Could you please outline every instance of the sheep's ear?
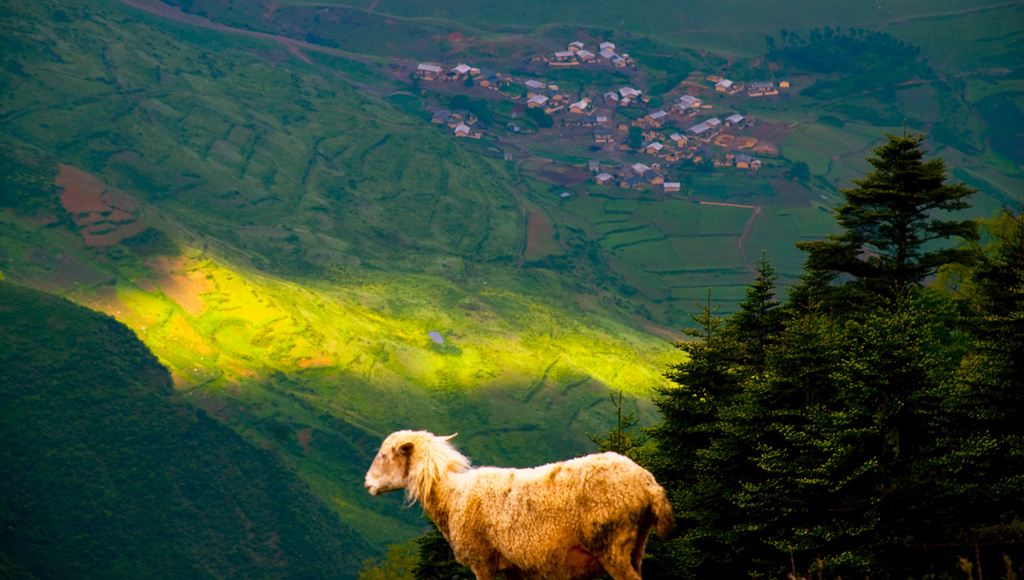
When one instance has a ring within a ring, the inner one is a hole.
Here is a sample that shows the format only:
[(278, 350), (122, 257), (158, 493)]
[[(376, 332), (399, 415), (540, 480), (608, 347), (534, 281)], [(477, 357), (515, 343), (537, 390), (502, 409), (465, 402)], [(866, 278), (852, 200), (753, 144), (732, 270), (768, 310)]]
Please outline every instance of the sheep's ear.
[(408, 442), (401, 445), (398, 449), (399, 453), (406, 456), (410, 455), (415, 445), (412, 442)]
[(458, 433), (454, 433), (454, 434), (448, 436), (442, 437), (441, 438), (442, 441), (448, 441), (454, 438), (458, 435)]

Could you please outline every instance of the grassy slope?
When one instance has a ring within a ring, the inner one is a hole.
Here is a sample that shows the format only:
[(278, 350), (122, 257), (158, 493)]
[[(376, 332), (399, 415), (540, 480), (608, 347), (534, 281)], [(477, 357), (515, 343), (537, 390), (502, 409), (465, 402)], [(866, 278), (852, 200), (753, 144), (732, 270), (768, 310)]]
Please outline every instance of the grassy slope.
[[(440, 3), (413, 6), (382, 0), (375, 9), (401, 18), (305, 3), (267, 15), (260, 5), (204, 2), (202, 11), (218, 21), (302, 38), (313, 32), (326, 44), (370, 55), (304, 51), (308, 64), (276, 42), (178, 25), (111, 2), (18, 5), (6, 30), (0, 137), (13, 145), (18, 162), (37, 166), (34, 182), (18, 191), (44, 192), (30, 204), (22, 194), (4, 220), (0, 249), (9, 275), (117, 315), (140, 333), (196, 401), (252, 439), (278, 449), (341, 514), (370, 523), (361, 532), (375, 543), (407, 537), (417, 524), (415, 513), (365, 498), (358, 486), (363, 466), (338, 452), (338, 440), (368, 441), (397, 426), (461, 432), (465, 447), (480, 461), (525, 465), (587, 449), (583, 432), (602, 432), (610, 422), (602, 391), (608, 386), (646, 394), (673, 353), (665, 341), (637, 333), (619, 323), (681, 325), (712, 284), (716, 299), (733, 308), (750, 278), (739, 244), (749, 264), (766, 248), (786, 282), (798, 274), (803, 259), (790, 242), (831, 232), (835, 191), (865, 169), (863, 158), (885, 129), (891, 130), (910, 112), (910, 128), (924, 129), (960, 110), (969, 112), (949, 126), (974, 130), (938, 151), (957, 162), (957, 177), (1006, 196), (1020, 183), (1018, 166), (986, 151), (987, 127), (972, 110), (918, 88), (897, 91), (895, 103), (868, 94), (823, 104), (804, 97), (768, 102), (744, 101), (742, 112), (775, 122), (801, 122), (781, 145), (784, 158), (809, 163), (813, 180), (803, 184), (780, 179), (787, 162), (752, 179), (732, 170), (690, 175), (691, 200), (654, 201), (614, 189), (559, 202), (552, 187), (451, 139), (407, 113), (420, 113), (416, 99), (376, 98), (400, 88), (386, 65), (391, 56), (431, 58), (452, 47), (440, 37), (458, 29), (472, 37), (451, 58), (491, 60), (537, 50), (580, 33), (579, 27), (548, 25), (550, 7), (529, 3), (487, 8)], [(738, 15), (719, 4), (681, 13), (670, 6), (616, 12), (615, 5), (566, 7), (564, 22), (587, 22), (582, 32), (600, 37), (609, 29), (652, 32), (662, 44), (623, 34), (610, 38), (637, 47), (656, 75), (670, 75), (671, 59), (686, 59), (688, 67), (720, 67), (728, 61), (676, 47), (718, 48), (743, 57), (762, 52), (764, 33), (832, 24), (913, 28), (962, 21), (953, 17), (903, 18), (959, 10), (960, 3), (908, 3), (895, 15), (877, 15), (864, 7), (823, 5), (796, 16), (768, 5)], [(141, 200), (143, 219), (176, 241), (187, 259), (154, 260), (155, 250), (87, 250), (53, 200), (56, 161), (78, 166)], [(971, 104), (994, 102), (1015, 89), (967, 77), (964, 99)], [(697, 205), (696, 200), (763, 206), (745, 237), (748, 208)], [(949, 48), (916, 36), (934, 64)], [(991, 20), (973, 34), (997, 37), (1005, 22)], [(183, 298), (176, 289), (189, 279), (198, 290)], [(843, 118), (843, 127), (816, 120), (825, 113)], [(434, 329), (446, 337), (443, 347), (426, 337)], [(503, 34), (508, 30), (535, 32), (528, 37)], [(525, 268), (513, 269), (524, 248)], [(48, 212), (64, 220), (46, 226)]]
[(191, 406), (172, 388), (170, 376), (130, 330), (112, 319), (53, 296), (0, 281), (0, 330), (6, 338), (0, 346), (0, 435), (5, 443), (0, 453), (5, 473), (0, 484), (0, 570), (5, 578), (281, 578), (290, 577), (355, 578), (355, 570), (373, 550), (352, 530), (352, 523), (343, 524), (278, 457), (243, 441), (238, 435)]
[[(579, 311), (575, 289), (544, 270), (515, 271), (506, 267), (516, 259), (517, 213), (505, 166), (477, 156), (410, 116), (355, 91), (331, 68), (301, 62), (276, 43), (170, 25), (113, 4), (22, 5), (7, 38), (11, 69), (2, 91), (7, 188), (0, 249), (9, 278), (64, 294), (129, 323), (169, 368), (192, 400), (258, 444), (277, 450), (342, 516), (361, 523), (359, 534), (377, 545), (410, 537), (419, 527), (417, 510), (401, 510), (397, 500), (371, 500), (360, 487), (369, 448), (392, 428), (413, 427), (460, 432), (464, 448), (478, 461), (524, 465), (570, 456), (591, 447), (584, 433), (607, 431), (613, 418), (605, 394), (609, 387), (644, 395), (661, 382), (659, 372), (673, 355), (666, 340), (639, 333), (601, 314)], [(79, 167), (136, 199), (139, 217), (174, 243), (87, 248), (56, 199), (57, 161)], [(435, 345), (426, 333), (437, 330), (447, 338), (445, 346)], [(641, 410), (646, 422), (655, 420), (649, 402)]]

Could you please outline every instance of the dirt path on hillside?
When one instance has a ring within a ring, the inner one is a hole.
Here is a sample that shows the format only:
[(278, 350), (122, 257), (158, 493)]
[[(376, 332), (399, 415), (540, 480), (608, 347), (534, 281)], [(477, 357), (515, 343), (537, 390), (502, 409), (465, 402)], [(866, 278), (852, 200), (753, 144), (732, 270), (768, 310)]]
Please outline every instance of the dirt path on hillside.
[(742, 258), (744, 264), (747, 269), (753, 273), (756, 273), (756, 268), (749, 263), (743, 245), (744, 240), (748, 234), (756, 218), (760, 213), (762, 208), (758, 206), (754, 208), (754, 210), (746, 222), (744, 229), (738, 241), (738, 245)]

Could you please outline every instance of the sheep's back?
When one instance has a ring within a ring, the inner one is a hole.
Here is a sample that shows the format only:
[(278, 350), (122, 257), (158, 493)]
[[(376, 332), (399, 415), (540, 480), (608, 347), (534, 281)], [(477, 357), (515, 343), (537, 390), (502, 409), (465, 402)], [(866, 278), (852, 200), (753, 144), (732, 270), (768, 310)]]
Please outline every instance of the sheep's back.
[[(627, 458), (614, 453), (604, 453), (528, 469), (479, 468), (455, 475), (460, 500), (455, 503), (452, 515), (453, 534), (481, 549), (491, 546), (521, 568), (537, 570), (569, 556), (569, 550), (577, 545), (592, 549), (608, 537), (616, 526), (636, 524), (646, 511), (650, 501), (649, 486), (656, 485), (651, 474)], [(459, 540), (453, 536), (453, 546)]]

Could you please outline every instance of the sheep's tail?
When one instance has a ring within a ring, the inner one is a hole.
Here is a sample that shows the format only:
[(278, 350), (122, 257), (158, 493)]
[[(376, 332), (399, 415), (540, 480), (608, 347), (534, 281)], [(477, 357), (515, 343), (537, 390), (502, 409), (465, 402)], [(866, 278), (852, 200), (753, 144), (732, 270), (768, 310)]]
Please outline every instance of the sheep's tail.
[(657, 533), (662, 539), (666, 538), (674, 526), (675, 520), (672, 508), (665, 491), (661, 486), (657, 485), (650, 488), (651, 494), (651, 509), (654, 516)]

